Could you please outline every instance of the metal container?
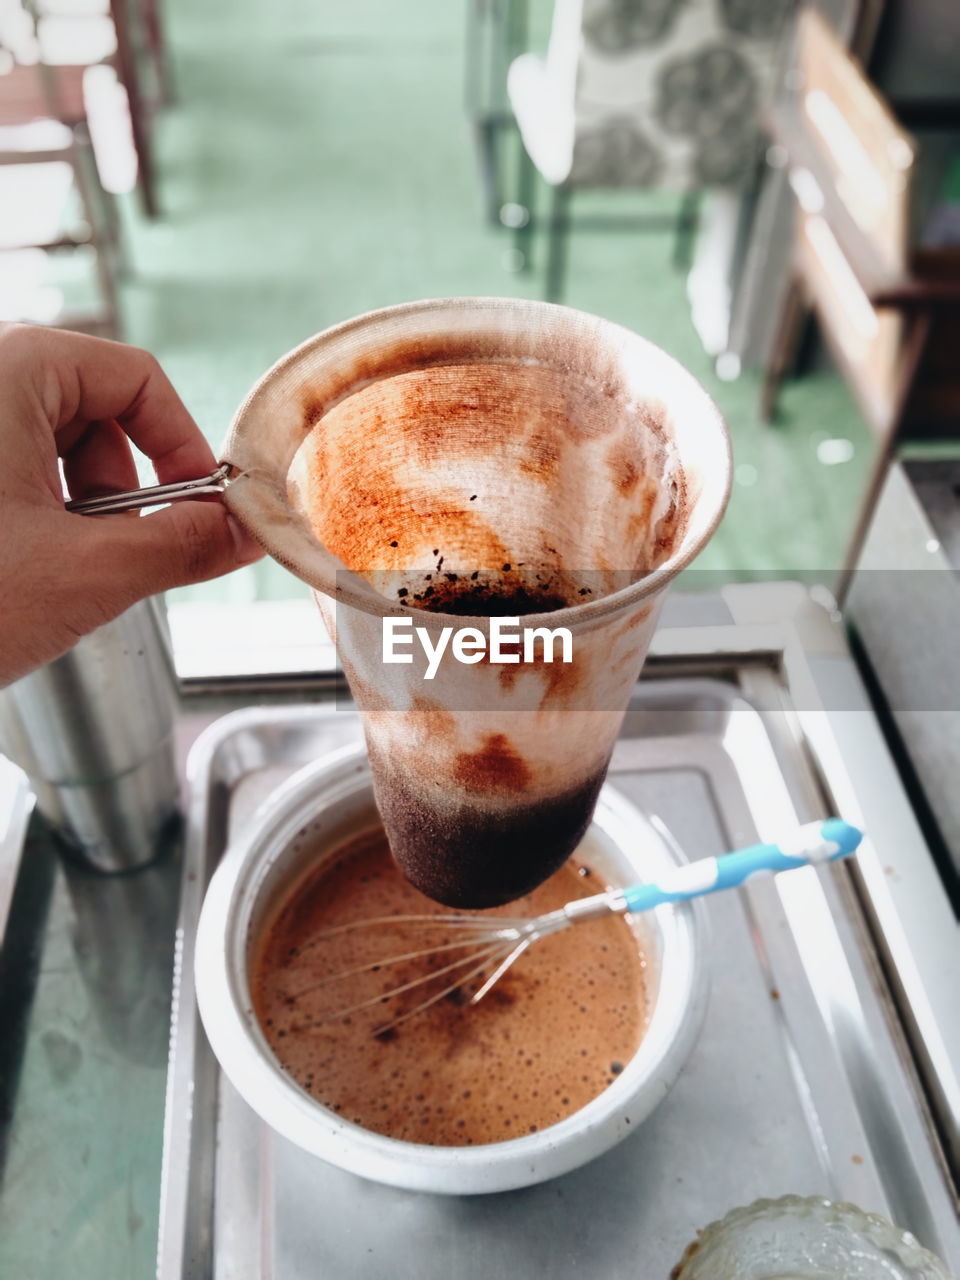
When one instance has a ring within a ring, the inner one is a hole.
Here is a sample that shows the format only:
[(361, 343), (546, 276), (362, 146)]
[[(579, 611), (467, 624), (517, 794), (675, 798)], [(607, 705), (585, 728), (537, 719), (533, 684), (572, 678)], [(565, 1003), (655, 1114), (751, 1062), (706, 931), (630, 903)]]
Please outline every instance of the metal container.
[(83, 860), (101, 872), (130, 870), (153, 859), (161, 830), (176, 811), (178, 796), (172, 737), (177, 687), (165, 617), (159, 599), (142, 601), (87, 636), (66, 654), (0, 692), (0, 748), (26, 771), (37, 794), (39, 809)]
[[(275, 1130), (307, 1151), (358, 1175), (406, 1189), (445, 1194), (498, 1192), (542, 1182), (584, 1164), (634, 1131), (667, 1093), (694, 1045), (706, 1007), (706, 978), (702, 955), (703, 905), (689, 903), (660, 908), (635, 922), (647, 960), (648, 992), (652, 1013), (640, 1048), (613, 1084), (580, 1111), (547, 1129), (517, 1139), (475, 1147), (443, 1147), (405, 1142), (369, 1132), (324, 1107), (299, 1087), (277, 1062), (253, 1014), (248, 975), (252, 949), (265, 919), (306, 868), (343, 845), (351, 837), (378, 824), (369, 765), (363, 751), (350, 746), (298, 772), (273, 795), (225, 856), (208, 889), (196, 939), (196, 981), (199, 1009), (210, 1043), (225, 1073), (246, 1102)], [(582, 851), (607, 882), (620, 885), (652, 879), (678, 861), (638, 810), (609, 786), (605, 786)]]

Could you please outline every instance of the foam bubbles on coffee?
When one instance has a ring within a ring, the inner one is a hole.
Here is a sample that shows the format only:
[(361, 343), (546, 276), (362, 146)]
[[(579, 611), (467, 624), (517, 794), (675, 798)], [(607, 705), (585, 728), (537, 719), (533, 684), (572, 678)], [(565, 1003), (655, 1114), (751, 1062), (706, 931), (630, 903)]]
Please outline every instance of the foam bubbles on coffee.
[[(389, 987), (409, 979), (417, 966), (320, 987), (312, 986), (327, 976), (409, 948), (397, 932), (363, 931), (313, 943), (317, 930), (380, 914), (440, 913), (442, 909), (424, 898), (399, 874), (381, 830), (364, 835), (305, 876), (280, 906), (255, 949), (250, 980), (257, 1014), (277, 1059), (308, 1093), (346, 1118), (385, 1136), (438, 1145), (471, 1145), (509, 1139), (545, 1128), (578, 1110), (614, 1082), (640, 1044), (647, 1018), (643, 957), (629, 923), (616, 916), (539, 941), (478, 1007), (469, 1007), (467, 987), (379, 1039), (375, 1029), (400, 1009), (393, 1005), (358, 1011), (333, 1023), (314, 1025), (324, 1014), (375, 994), (370, 981)], [(595, 874), (571, 862), (502, 915), (534, 915), (603, 889)]]

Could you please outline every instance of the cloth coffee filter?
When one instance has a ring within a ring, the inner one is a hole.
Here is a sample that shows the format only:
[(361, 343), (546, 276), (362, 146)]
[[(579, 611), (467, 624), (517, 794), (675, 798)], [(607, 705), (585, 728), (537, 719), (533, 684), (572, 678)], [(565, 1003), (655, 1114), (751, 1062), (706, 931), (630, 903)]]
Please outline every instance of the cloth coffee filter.
[[(712, 535), (728, 499), (731, 466), (728, 435), (718, 411), (696, 380), (653, 344), (614, 324), (560, 306), (512, 299), (468, 298), (413, 303), (365, 315), (312, 338), (271, 368), (242, 404), (220, 455), (232, 470), (224, 500), (264, 548), (312, 587), (364, 720), (377, 801), (393, 851), (406, 875), (427, 895), (454, 906), (481, 908), (517, 898), (551, 874), (576, 847), (590, 820), (622, 717), (650, 640), (663, 590)], [(486, 638), (492, 614), (521, 614), (520, 626), (570, 629), (572, 662), (535, 646), (532, 661), (460, 663), (448, 652), (429, 680), (424, 646), (408, 642), (409, 664), (384, 663), (383, 619), (407, 617), (436, 643), (442, 627), (476, 627)]]

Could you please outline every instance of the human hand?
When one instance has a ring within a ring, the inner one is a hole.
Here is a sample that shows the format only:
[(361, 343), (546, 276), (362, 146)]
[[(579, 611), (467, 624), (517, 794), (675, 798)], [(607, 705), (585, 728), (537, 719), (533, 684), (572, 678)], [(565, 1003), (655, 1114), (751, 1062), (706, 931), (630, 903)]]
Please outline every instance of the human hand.
[(69, 650), (79, 638), (120, 614), (137, 600), (174, 587), (207, 580), (258, 559), (263, 551), (217, 500), (182, 502), (147, 515), (84, 516), (65, 511), (58, 456), (72, 500), (139, 487), (130, 441), (152, 460), (161, 484), (212, 473), (217, 464), (212, 451), (153, 356), (136, 348), (74, 333), (31, 326), (0, 324), (0, 687)]

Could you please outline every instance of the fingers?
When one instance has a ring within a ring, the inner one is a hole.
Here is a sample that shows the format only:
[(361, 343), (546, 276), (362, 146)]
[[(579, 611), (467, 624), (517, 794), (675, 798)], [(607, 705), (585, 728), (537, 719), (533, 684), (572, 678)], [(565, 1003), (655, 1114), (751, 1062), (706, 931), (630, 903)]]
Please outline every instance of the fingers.
[(114, 420), (90, 424), (74, 446), (63, 454), (63, 470), (70, 496), (74, 500), (88, 498), (138, 488), (139, 484), (137, 470), (126, 433)]
[(118, 612), (137, 599), (177, 587), (208, 580), (261, 558), (263, 550), (241, 527), (219, 502), (181, 502), (149, 515), (124, 520), (116, 517), (70, 517), (92, 527), (89, 533), (91, 558), (103, 580), (110, 583), (110, 592)]
[(217, 459), (154, 357), (137, 348), (63, 330), (42, 329), (31, 326), (13, 326), (0, 330), (0, 380), (28, 374), (35, 396), (50, 426), (72, 445), (74, 434), (89, 422), (115, 419), (141, 450), (152, 459), (161, 483), (202, 476), (215, 470)]

